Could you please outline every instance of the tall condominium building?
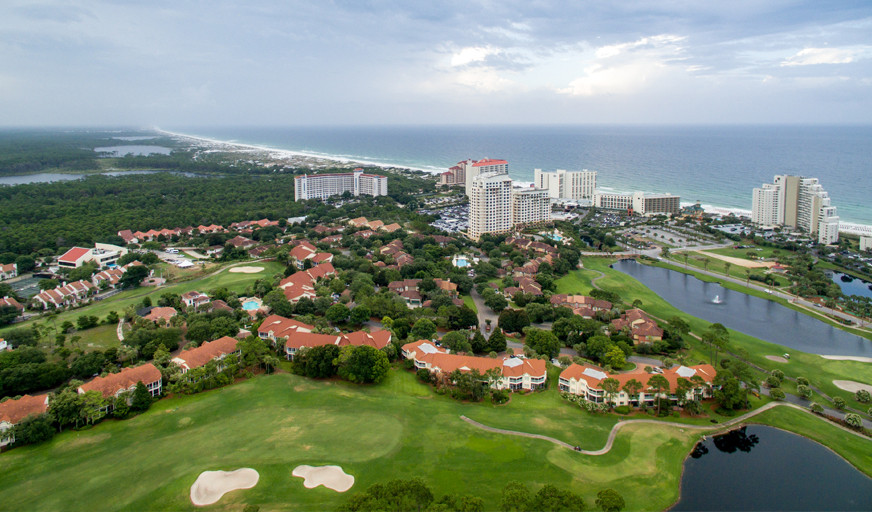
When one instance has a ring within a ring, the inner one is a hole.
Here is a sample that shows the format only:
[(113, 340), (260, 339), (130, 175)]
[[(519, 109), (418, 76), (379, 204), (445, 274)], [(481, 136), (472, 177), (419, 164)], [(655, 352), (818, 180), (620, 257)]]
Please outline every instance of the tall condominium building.
[(480, 174), (489, 173), (508, 174), (508, 162), (504, 160), (486, 158), (478, 161), (467, 160), (467, 161), (458, 163), (463, 169), (466, 186), (465, 194), (471, 198), (471, 190), (474, 179)]
[(596, 192), (594, 196), (594, 204), (597, 208), (613, 210), (628, 210), (632, 208), (632, 195), (627, 194)]
[(473, 161), (463, 161), (448, 169), (448, 171), (439, 174), (440, 179), (439, 186), (445, 186), (462, 185), (466, 186), (466, 169), (468, 165), (472, 165)]
[(512, 181), (508, 174), (497, 172), (480, 174), (472, 181), (469, 192), (469, 222), (468, 235), (476, 241), (483, 233), (502, 233), (510, 231), (513, 225), (512, 202)]
[(752, 222), (764, 226), (783, 226), (805, 232), (817, 237), (819, 243), (830, 244), (838, 242), (839, 218), (828, 194), (819, 183), (817, 178), (808, 178), (785, 175), (776, 175), (772, 184), (765, 184), (753, 190), (752, 199)]
[(632, 196), (632, 208), (634, 212), (639, 215), (646, 216), (661, 214), (677, 214), (680, 209), (680, 197), (669, 194), (644, 194), (641, 192), (635, 192)]
[(550, 198), (559, 199), (584, 199), (593, 200), (595, 193), (597, 172), (588, 170), (570, 171), (559, 169), (555, 171), (547, 172), (540, 169), (534, 169), (534, 183), (537, 188), (548, 190)]
[(551, 199), (547, 190), (534, 188), (512, 189), (512, 210), (513, 226), (517, 226), (528, 225), (551, 220)]
[(332, 196), (350, 192), (355, 196), (363, 195), (378, 196), (387, 195), (387, 176), (364, 173), (362, 169), (356, 169), (350, 173), (319, 174), (298, 176), (295, 179), (295, 201), (311, 199), (322, 199)]

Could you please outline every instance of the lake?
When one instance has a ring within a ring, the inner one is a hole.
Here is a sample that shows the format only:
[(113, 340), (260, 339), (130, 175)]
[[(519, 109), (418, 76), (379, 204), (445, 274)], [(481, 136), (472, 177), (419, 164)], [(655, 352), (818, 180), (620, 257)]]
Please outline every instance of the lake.
[(207, 175), (186, 172), (174, 171), (131, 170), (129, 171), (113, 171), (98, 173), (87, 174), (59, 173), (40, 173), (27, 175), (13, 176), (0, 176), (0, 185), (16, 185), (38, 183), (47, 183), (61, 181), (66, 181), (82, 179), (87, 176), (96, 175), (111, 176), (115, 177), (128, 175), (151, 174), (162, 172), (167, 172), (188, 177), (207, 177)]
[(825, 511), (838, 510), (849, 511), (872, 510), (872, 480), (829, 449), (804, 437), (768, 426), (750, 425), (722, 435), (710, 437), (699, 443), (685, 462), (681, 483), (681, 498), (671, 511)]
[[(720, 323), (729, 328), (766, 341), (805, 352), (824, 355), (839, 355), (872, 357), (872, 341), (836, 328), (826, 323), (772, 301), (727, 289), (716, 283), (704, 282), (693, 276), (669, 269), (641, 264), (633, 260), (623, 260), (614, 264), (613, 268), (633, 277), (678, 309), (690, 315), (715, 323)], [(713, 300), (718, 297), (718, 304)]]

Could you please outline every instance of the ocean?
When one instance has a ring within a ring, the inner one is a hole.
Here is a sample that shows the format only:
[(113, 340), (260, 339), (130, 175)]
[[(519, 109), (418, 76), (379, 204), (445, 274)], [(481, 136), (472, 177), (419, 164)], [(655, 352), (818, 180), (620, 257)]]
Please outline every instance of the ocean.
[(374, 164), (439, 172), (464, 159), (499, 158), (509, 161), (510, 175), (518, 182), (532, 182), (534, 169), (598, 170), (598, 188), (611, 191), (672, 193), (681, 196), (681, 201), (736, 210), (750, 210), (752, 189), (772, 180), (775, 174), (792, 174), (818, 178), (836, 206), (843, 222), (872, 225), (872, 126), (443, 126), (377, 126), (369, 127), (238, 127), (182, 127), (166, 129), (189, 135)]

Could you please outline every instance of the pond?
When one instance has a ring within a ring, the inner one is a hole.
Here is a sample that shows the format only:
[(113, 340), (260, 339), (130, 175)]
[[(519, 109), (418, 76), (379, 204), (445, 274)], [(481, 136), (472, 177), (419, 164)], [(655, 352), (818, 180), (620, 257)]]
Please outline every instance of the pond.
[(678, 309), (698, 318), (720, 323), (727, 327), (766, 341), (805, 352), (824, 355), (836, 355), (872, 357), (872, 341), (833, 327), (819, 320), (771, 301), (727, 289), (716, 283), (708, 283), (686, 274), (664, 268), (640, 264), (633, 260), (623, 260), (613, 264), (614, 268), (633, 277)]
[(671, 511), (744, 511), (761, 510), (774, 511), (831, 510), (869, 510), (872, 503), (872, 480), (829, 449), (804, 437), (768, 426), (750, 425), (719, 436), (710, 437), (699, 443), (685, 462), (681, 483), (681, 498)]
[(830, 277), (834, 283), (839, 285), (844, 295), (848, 296), (855, 295), (872, 298), (872, 284), (861, 279), (839, 272), (831, 272)]
[(126, 155), (141, 156), (146, 156), (152, 154), (170, 155), (172, 150), (168, 148), (160, 146), (138, 145), (119, 145), (121, 146), (97, 147), (93, 150), (104, 155), (101, 156), (116, 157), (122, 157)]
[[(38, 183), (48, 183), (60, 181), (66, 181), (82, 179), (92, 174), (56, 173), (39, 173), (35, 174), (14, 176), (0, 176), (0, 185), (16, 185)], [(206, 177), (206, 175), (186, 172), (172, 171), (132, 170), (128, 171), (111, 171), (93, 174), (117, 177), (119, 176), (143, 174), (154, 174), (160, 172), (167, 172), (188, 177)]]

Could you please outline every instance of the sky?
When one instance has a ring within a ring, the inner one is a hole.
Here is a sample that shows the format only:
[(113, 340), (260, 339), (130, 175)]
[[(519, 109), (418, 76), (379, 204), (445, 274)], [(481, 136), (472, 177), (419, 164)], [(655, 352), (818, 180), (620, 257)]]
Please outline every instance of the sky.
[(3, 0), (0, 4), (0, 126), (256, 126), (426, 124), (735, 124), (747, 123), (868, 124), (872, 118), (872, 1), (739, 0), (707, 2), (696, 0), (621, 1), (471, 0), (421, 2), (403, 0), (207, 1)]

